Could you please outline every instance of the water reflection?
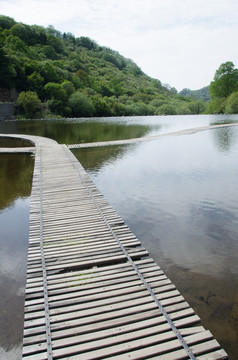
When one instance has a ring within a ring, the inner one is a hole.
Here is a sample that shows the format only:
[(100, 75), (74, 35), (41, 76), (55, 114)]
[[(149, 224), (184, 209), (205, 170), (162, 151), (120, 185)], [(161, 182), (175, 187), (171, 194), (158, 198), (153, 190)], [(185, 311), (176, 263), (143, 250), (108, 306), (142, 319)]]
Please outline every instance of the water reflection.
[(132, 150), (136, 145), (131, 143), (130, 145), (121, 145), (90, 148), (74, 149), (72, 151), (82, 164), (84, 168), (95, 173), (99, 172), (103, 165), (108, 165), (112, 162), (124, 156), (127, 152)]
[[(216, 143), (214, 143), (214, 130), (185, 136), (166, 138), (129, 147), (114, 158), (112, 152), (110, 161), (101, 159), (99, 165), (91, 166), (89, 173), (102, 192), (136, 234), (154, 258), (178, 287), (201, 317), (205, 326), (211, 330), (227, 351), (231, 359), (235, 360), (238, 352), (238, 264), (237, 260), (238, 248), (238, 207), (237, 203), (238, 191), (237, 179), (238, 175), (237, 159), (238, 155), (238, 142), (229, 142), (229, 152), (223, 152), (218, 149), (218, 140), (224, 143), (223, 128), (215, 130)], [(235, 126), (232, 130), (232, 138), (237, 138), (238, 130)], [(90, 151), (86, 156), (90, 159)]]
[(1, 183), (0, 190), (0, 211), (12, 205), (17, 197), (26, 197), (30, 196), (31, 188), (31, 184), (33, 164), (33, 158), (28, 155), (16, 154), (0, 154), (0, 179)]
[(128, 122), (116, 121), (112, 121), (107, 121), (100, 119), (91, 120), (87, 119), (69, 120), (41, 120), (23, 121), (19, 120), (14, 122), (0, 122), (0, 133), (8, 133), (25, 134), (42, 136), (54, 139), (59, 143), (68, 144), (76, 144), (84, 142), (92, 142), (127, 139), (135, 138), (144, 136), (150, 132), (151, 125), (144, 123), (136, 123), (128, 124)]
[[(229, 134), (222, 129), (187, 136), (173, 137), (151, 142), (131, 145), (80, 150), (76, 152), (85, 167), (89, 169), (92, 177), (98, 186), (144, 244), (151, 254), (181, 291), (202, 318), (204, 325), (211, 330), (228, 352), (231, 359), (236, 360), (238, 337), (238, 316), (237, 251), (238, 207), (236, 201), (238, 195), (237, 182), (238, 173), (237, 164), (238, 146), (236, 142), (238, 129), (234, 128)], [(29, 204), (27, 197), (30, 195), (33, 160), (29, 155), (0, 155), (0, 162), (0, 304), (0, 319), (2, 327), (7, 330), (0, 333), (0, 358), (20, 359), (23, 319), (23, 291), (25, 283), (25, 271), (27, 253)], [(67, 144), (84, 142), (114, 140), (159, 134), (208, 125), (216, 120), (219, 123), (237, 121), (237, 116), (206, 116), (129, 117), (131, 118), (59, 120), (0, 122), (0, 133), (22, 133), (45, 136)]]
[(213, 130), (212, 133), (216, 144), (218, 149), (223, 152), (229, 152), (234, 144), (235, 144), (237, 139), (236, 136), (237, 134), (233, 127), (226, 127), (222, 128), (218, 128)]
[(127, 139), (162, 134), (196, 127), (205, 126), (216, 123), (229, 123), (238, 121), (238, 115), (181, 115), (179, 116), (147, 116), (123, 117), (101, 118), (58, 119), (28, 120), (6, 121), (0, 121), (0, 133), (11, 133), (35, 135), (48, 137), (53, 139), (60, 143), (69, 144), (75, 144), (83, 142), (90, 142), (116, 140)]
[(35, 145), (29, 141), (22, 139), (13, 138), (7, 137), (0, 137), (0, 147), (6, 147), (10, 148), (17, 147), (31, 147)]
[(0, 157), (0, 294), (0, 321), (1, 325), (0, 338), (0, 359), (21, 360), (21, 352), (23, 332), (23, 316), (26, 273), (28, 238), (29, 206), (29, 198), (31, 190), (31, 182), (33, 167), (33, 159), (30, 155), (8, 154), (1, 154)]

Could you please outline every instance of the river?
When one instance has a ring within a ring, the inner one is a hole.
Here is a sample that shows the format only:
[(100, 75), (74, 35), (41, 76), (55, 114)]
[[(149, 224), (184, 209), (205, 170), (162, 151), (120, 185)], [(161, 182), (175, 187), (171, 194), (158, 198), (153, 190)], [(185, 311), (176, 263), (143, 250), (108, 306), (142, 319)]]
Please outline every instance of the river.
[[(236, 360), (238, 351), (238, 207), (237, 203), (238, 193), (238, 126), (233, 126), (199, 132), (188, 135), (172, 136), (151, 141), (133, 144), (74, 150), (75, 154), (95, 183), (169, 277), (201, 318), (204, 326), (210, 330), (225, 349), (232, 360)], [(20, 356), (25, 268), (26, 260), (30, 186), (34, 159), (29, 155), (0, 155), (0, 188), (3, 189), (0, 208), (1, 270), (0, 276), (1, 294), (7, 294), (1, 300), (1, 318), (9, 332), (1, 332), (0, 343), (2, 354), (7, 354), (9, 359), (15, 359)], [(238, 115), (215, 116), (167, 116), (58, 120), (22, 121), (10, 121), (0, 122), (0, 133), (24, 133), (51, 137), (61, 143), (71, 144), (158, 135), (213, 124), (238, 122)], [(18, 169), (15, 175), (13, 169)]]

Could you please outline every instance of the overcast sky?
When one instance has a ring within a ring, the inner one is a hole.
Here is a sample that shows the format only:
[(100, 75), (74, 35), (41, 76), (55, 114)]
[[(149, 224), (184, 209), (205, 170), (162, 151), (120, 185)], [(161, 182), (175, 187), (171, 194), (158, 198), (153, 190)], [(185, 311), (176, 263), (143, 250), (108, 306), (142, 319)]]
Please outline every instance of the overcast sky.
[(210, 84), (218, 67), (224, 62), (231, 61), (238, 67), (238, 48), (237, 44), (238, 26), (237, 16), (238, 12), (238, 0), (233, 0), (0, 0), (0, 14), (9, 16), (20, 22), (45, 26), (52, 25), (62, 32), (70, 32), (77, 37), (84, 36), (90, 37), (100, 45), (109, 47), (119, 52), (124, 56), (133, 60), (148, 75), (158, 79), (163, 83), (168, 83), (179, 91), (186, 87), (195, 90)]

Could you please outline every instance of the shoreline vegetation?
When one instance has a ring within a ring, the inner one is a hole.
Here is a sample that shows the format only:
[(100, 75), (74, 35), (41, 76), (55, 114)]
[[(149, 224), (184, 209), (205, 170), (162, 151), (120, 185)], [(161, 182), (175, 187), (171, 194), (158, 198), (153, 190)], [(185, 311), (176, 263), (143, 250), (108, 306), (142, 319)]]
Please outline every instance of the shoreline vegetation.
[(223, 63), (215, 73), (214, 80), (209, 87), (194, 91), (184, 88), (180, 93), (168, 84), (162, 84), (160, 80), (149, 77), (130, 59), (124, 57), (116, 51), (106, 47), (98, 45), (94, 40), (84, 36), (76, 37), (71, 33), (62, 33), (50, 25), (46, 28), (36, 25), (32, 26), (17, 22), (11, 17), (0, 15), (0, 101), (13, 101), (15, 105), (15, 118), (57, 118), (126, 116), (157, 115), (188, 115), (210, 113), (238, 113), (238, 71), (231, 62)]

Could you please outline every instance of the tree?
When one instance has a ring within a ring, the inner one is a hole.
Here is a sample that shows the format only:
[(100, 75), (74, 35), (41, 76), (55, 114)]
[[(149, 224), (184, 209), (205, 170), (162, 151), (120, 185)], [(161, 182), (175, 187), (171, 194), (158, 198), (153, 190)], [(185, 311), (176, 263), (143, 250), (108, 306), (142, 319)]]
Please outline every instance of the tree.
[(206, 108), (206, 105), (204, 101), (200, 100), (196, 100), (194, 101), (190, 101), (192, 102), (188, 103), (188, 107), (192, 115), (193, 114), (200, 114), (204, 112)]
[(210, 114), (208, 113), (216, 114), (220, 114), (225, 112), (226, 100), (225, 98), (213, 98), (209, 101), (208, 106), (206, 112), (206, 113)]
[(14, 19), (7, 16), (1, 15), (0, 16), (0, 27), (3, 29), (9, 29), (16, 23)]
[(170, 104), (165, 104), (161, 106), (160, 106), (157, 111), (157, 114), (160, 115), (176, 115), (176, 110), (175, 106), (174, 106)]
[(6, 54), (2, 45), (0, 43), (0, 87), (4, 87), (9, 88), (13, 87), (15, 83), (16, 73), (16, 72), (11, 64), (9, 59), (6, 55)]
[(36, 93), (31, 91), (27, 91), (25, 92), (21, 92), (16, 102), (16, 111), (18, 114), (22, 114), (26, 116), (27, 117), (32, 118), (36, 116), (40, 113), (41, 107), (41, 102)]
[(69, 107), (71, 108), (72, 114), (73, 116), (78, 117), (89, 117), (93, 115), (94, 111), (94, 107), (91, 100), (84, 94), (80, 92), (76, 92), (72, 94), (69, 99)]
[(228, 61), (228, 62), (221, 64), (215, 74), (214, 79), (211, 83), (209, 89), (212, 97), (222, 98), (226, 98), (227, 97), (234, 91), (238, 89), (238, 70), (234, 68), (234, 64), (232, 62)]
[(61, 101), (67, 101), (67, 97), (68, 98), (66, 90), (61, 86), (61, 84), (50, 82), (44, 86), (45, 94), (49, 100), (50, 98)]
[(28, 49), (26, 44), (18, 37), (13, 35), (9, 35), (6, 40), (6, 46), (11, 49), (15, 52), (15, 54), (21, 53), (22, 54), (27, 55)]
[(72, 82), (65, 80), (61, 85), (62, 88), (66, 91), (67, 95), (68, 96), (72, 95), (75, 91), (75, 88)]
[(92, 102), (95, 109), (95, 115), (98, 116), (112, 116), (112, 110), (104, 99), (98, 95), (95, 95), (91, 97), (92, 101)]
[(109, 97), (114, 95), (114, 92), (113, 91), (108, 84), (104, 82), (100, 82), (97, 87), (97, 91), (103, 96), (107, 96)]
[(157, 89), (161, 90), (162, 89), (162, 85), (160, 80), (157, 79), (153, 79), (151, 83), (153, 86), (154, 87)]
[(177, 89), (176, 88), (171, 86), (170, 84), (166, 83), (162, 85), (164, 86), (163, 87), (172, 94), (174, 95), (177, 94)]
[(44, 55), (49, 59), (54, 60), (58, 59), (58, 55), (55, 50), (51, 45), (45, 45), (42, 50), (43, 50)]
[(32, 31), (30, 26), (19, 23), (17, 23), (11, 28), (10, 33), (15, 36), (19, 37), (22, 41), (28, 45), (34, 45), (35, 41), (36, 41), (35, 37), (35, 33)]
[(46, 45), (47, 38), (45, 29), (44, 28), (44, 27), (36, 25), (32, 25), (31, 28), (34, 33), (37, 34), (37, 43), (42, 45)]
[(68, 107), (66, 102), (64, 101), (58, 100), (54, 98), (53, 98), (48, 101), (47, 100), (47, 105), (50, 111), (54, 114), (63, 116), (67, 117), (71, 115), (71, 109)]
[(90, 84), (90, 80), (87, 73), (83, 70), (81, 69), (77, 71), (76, 74), (76, 75), (80, 81), (82, 85), (82, 87), (87, 86), (91, 85)]
[(32, 74), (27, 77), (27, 85), (28, 89), (37, 93), (40, 98), (42, 98), (43, 94), (43, 86), (44, 80), (42, 76), (36, 72), (33, 72)]
[(46, 62), (43, 67), (42, 74), (43, 72), (42, 76), (44, 77), (45, 81), (45, 83), (52, 82), (57, 82), (59, 81), (59, 77), (56, 71), (54, 66), (49, 62)]
[(227, 113), (234, 114), (238, 114), (238, 91), (234, 92), (227, 98), (225, 109), (226, 114)]
[(58, 38), (62, 38), (62, 36), (61, 32), (55, 29), (53, 25), (50, 25), (45, 29), (47, 34), (49, 34)]
[(76, 43), (78, 47), (79, 46), (85, 47), (90, 50), (97, 47), (97, 44), (93, 40), (88, 37), (86, 37), (82, 36), (82, 37), (76, 39)]
[(56, 52), (56, 53), (61, 54), (59, 53), (63, 53), (64, 49), (64, 43), (62, 39), (53, 35), (50, 34), (47, 36), (46, 45), (49, 45), (53, 47)]
[(113, 78), (110, 82), (110, 84), (112, 87), (116, 96), (117, 97), (118, 97), (123, 94), (124, 91), (122, 82), (118, 79), (117, 78)]

